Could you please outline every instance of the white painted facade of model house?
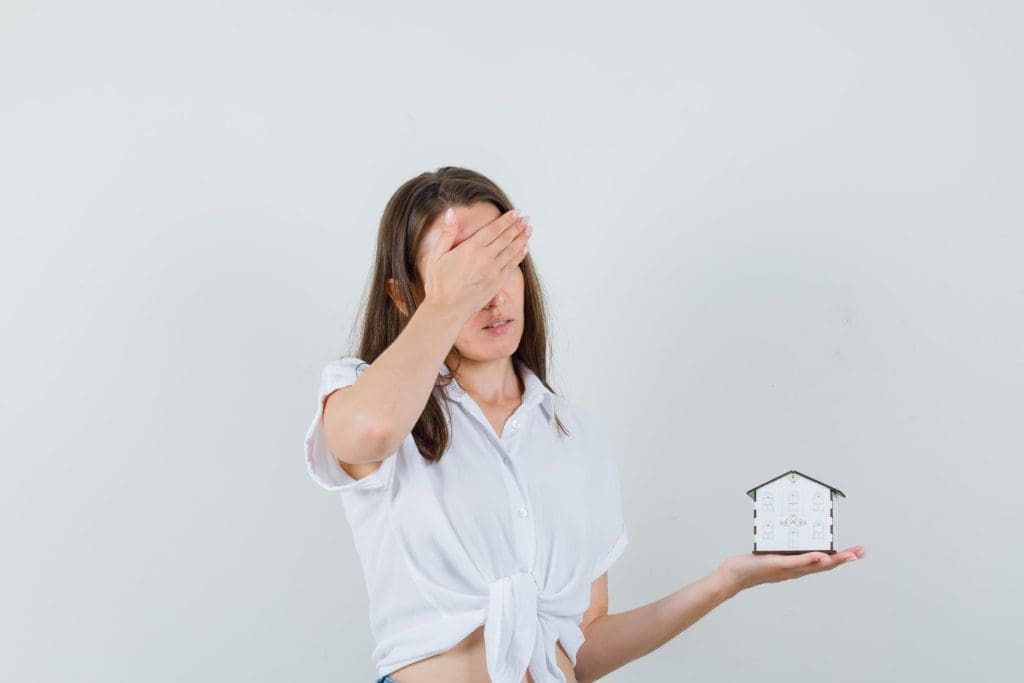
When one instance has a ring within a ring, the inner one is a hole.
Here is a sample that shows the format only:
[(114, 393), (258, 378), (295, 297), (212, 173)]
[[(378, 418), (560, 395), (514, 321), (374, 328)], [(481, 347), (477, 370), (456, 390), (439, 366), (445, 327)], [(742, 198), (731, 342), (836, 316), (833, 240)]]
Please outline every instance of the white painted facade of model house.
[(754, 552), (800, 552), (818, 550), (833, 551), (835, 534), (835, 502), (842, 492), (796, 471), (792, 470), (747, 492), (754, 500)]

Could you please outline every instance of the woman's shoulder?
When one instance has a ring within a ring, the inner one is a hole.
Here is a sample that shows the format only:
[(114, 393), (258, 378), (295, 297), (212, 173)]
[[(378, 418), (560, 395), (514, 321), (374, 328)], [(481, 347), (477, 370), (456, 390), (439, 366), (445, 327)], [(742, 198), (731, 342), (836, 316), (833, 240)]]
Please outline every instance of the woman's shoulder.
[(355, 356), (347, 355), (329, 361), (322, 366), (321, 373), (321, 379), (322, 383), (327, 383), (336, 382), (340, 380), (353, 382), (369, 368), (370, 364), (362, 359)]
[(325, 368), (339, 369), (344, 368), (350, 368), (355, 370), (364, 371), (369, 367), (370, 363), (354, 355), (346, 355), (334, 359), (326, 363)]

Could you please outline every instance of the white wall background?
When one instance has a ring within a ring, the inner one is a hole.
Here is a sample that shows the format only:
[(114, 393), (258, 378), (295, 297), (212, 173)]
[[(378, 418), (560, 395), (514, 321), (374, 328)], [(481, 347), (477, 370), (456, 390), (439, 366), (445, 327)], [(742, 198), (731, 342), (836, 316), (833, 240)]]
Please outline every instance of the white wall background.
[(1022, 8), (1015, 2), (754, 2), (567, 4), (260, 2), (3, 2), (0, 6), (0, 324), (3, 332), (0, 485), (0, 679), (11, 681), (372, 681), (365, 587), (339, 501), (307, 479), (300, 443), (313, 412), (320, 367), (346, 350), (369, 272), (377, 223), (388, 196), (408, 177), (446, 164), (463, 165), (490, 175), (534, 220), (533, 252), (554, 308), (555, 389), (605, 415), (617, 444), (631, 545), (610, 574), (611, 611), (624, 611), (662, 597), (752, 546), (750, 487), (793, 467), (845, 491), (837, 542), (867, 546), (867, 559), (835, 571), (744, 592), (656, 651), (606, 678), (617, 683), (648, 680), (1008, 681), (1019, 668), (1020, 500), (1024, 366)]

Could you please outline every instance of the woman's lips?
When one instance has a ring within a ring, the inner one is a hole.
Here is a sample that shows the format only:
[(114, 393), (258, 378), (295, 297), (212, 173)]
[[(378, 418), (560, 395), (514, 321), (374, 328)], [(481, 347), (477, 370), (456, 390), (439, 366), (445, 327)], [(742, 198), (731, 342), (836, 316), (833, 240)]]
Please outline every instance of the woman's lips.
[(495, 327), (484, 327), (483, 330), (487, 333), (494, 335), (499, 335), (504, 333), (508, 331), (511, 327), (512, 319), (508, 319), (508, 321), (502, 324)]

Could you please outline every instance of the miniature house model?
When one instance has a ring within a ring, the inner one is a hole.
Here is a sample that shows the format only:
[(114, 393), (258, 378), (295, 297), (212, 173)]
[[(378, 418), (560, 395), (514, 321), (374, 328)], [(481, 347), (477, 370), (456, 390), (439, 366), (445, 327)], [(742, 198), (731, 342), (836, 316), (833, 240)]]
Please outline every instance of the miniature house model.
[(754, 553), (769, 553), (792, 554), (813, 551), (836, 552), (834, 546), (835, 504), (837, 495), (845, 498), (845, 494), (833, 487), (794, 470), (791, 470), (747, 491), (754, 501)]

